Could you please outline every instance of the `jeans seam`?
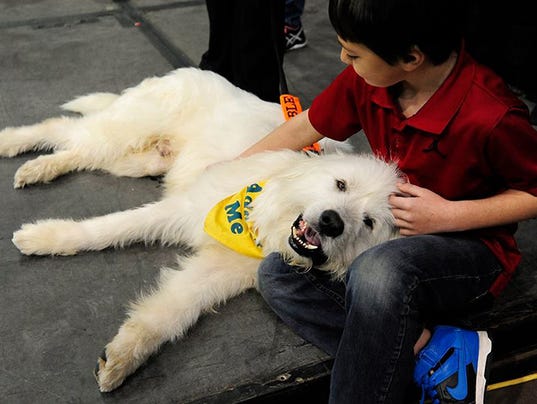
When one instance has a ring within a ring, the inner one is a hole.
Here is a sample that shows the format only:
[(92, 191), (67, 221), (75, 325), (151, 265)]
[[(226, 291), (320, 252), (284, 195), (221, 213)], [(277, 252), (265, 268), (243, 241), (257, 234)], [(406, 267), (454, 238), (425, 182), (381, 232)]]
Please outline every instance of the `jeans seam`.
[[(442, 276), (433, 278), (429, 278), (421, 281), (422, 284), (428, 283), (435, 282), (439, 280), (445, 280), (447, 279), (456, 281), (461, 280), (473, 280), (478, 281), (488, 276), (493, 277), (493, 280), (499, 276), (503, 269), (499, 264), (498, 266), (492, 270), (487, 274), (471, 275), (460, 274), (447, 276)], [(487, 290), (483, 291), (478, 295), (484, 294), (488, 291), (488, 287)]]

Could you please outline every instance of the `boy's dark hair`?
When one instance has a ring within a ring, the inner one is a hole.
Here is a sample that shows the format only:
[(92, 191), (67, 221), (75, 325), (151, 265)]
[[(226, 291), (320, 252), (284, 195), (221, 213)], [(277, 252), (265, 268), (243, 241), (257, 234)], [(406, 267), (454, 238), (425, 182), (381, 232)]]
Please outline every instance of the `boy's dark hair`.
[(329, 0), (329, 14), (330, 20), (336, 32), (343, 40), (363, 44), (391, 65), (400, 60), (406, 61), (410, 51), (415, 45), (430, 59), (433, 64), (439, 64), (446, 61), (452, 51), (458, 50), (462, 42), (463, 25), (465, 20), (462, 7), (463, 0)]

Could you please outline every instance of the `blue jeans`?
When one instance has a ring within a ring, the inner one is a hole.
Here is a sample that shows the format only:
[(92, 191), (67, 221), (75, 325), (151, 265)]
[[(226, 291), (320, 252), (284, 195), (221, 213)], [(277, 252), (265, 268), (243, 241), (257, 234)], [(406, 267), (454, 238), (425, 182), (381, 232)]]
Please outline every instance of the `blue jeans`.
[(259, 267), (259, 286), (262, 296), (283, 321), (304, 338), (313, 343), (335, 358), (331, 378), (330, 403), (402, 403), (411, 383), (414, 364), (413, 347), (426, 324), (444, 322), (471, 307), (473, 303), (488, 295), (489, 288), (502, 269), (496, 258), (484, 244), (477, 240), (454, 234), (450, 235), (426, 235), (396, 239), (370, 249), (357, 257), (349, 268), (345, 282), (334, 281), (324, 272), (315, 269), (307, 271), (287, 265), (278, 254), (270, 254)]
[(285, 0), (285, 25), (295, 28), (302, 26), (301, 18), (302, 16), (305, 4), (305, 0)]

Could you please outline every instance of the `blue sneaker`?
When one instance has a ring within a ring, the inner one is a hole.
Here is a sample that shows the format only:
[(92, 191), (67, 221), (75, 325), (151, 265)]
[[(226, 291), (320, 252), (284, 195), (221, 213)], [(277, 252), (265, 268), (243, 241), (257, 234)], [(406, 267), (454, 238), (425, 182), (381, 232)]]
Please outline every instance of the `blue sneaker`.
[(423, 404), (425, 398), (431, 399), (433, 404), (452, 403), (483, 404), (486, 385), (486, 378), (487, 358), (491, 350), (492, 344), (485, 331), (471, 331), (449, 326), (439, 326), (434, 328), (432, 337), (426, 346), (418, 353), (414, 375), (414, 379), (422, 391), (421, 403)]

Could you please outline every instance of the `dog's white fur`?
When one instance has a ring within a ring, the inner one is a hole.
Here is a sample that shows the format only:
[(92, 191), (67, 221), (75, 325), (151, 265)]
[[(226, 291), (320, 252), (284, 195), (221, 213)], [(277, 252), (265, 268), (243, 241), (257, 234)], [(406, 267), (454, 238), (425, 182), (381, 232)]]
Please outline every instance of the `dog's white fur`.
[(321, 267), (342, 278), (346, 268), (359, 253), (376, 244), (396, 236), (388, 200), (389, 194), (395, 190), (398, 174), (396, 167), (371, 157), (337, 153), (314, 157), (290, 151), (266, 152), (248, 158), (232, 159), (283, 121), (280, 105), (262, 101), (253, 95), (236, 88), (216, 74), (185, 67), (160, 78), (151, 78), (119, 95), (98, 93), (78, 98), (64, 105), (66, 109), (82, 113), (83, 117), (53, 118), (32, 126), (5, 129), (0, 132), (0, 156), (13, 156), (29, 150), (53, 149), (54, 153), (41, 156), (24, 164), (15, 175), (15, 188), (46, 181), (73, 170), (102, 169), (116, 175), (137, 176), (165, 174), (166, 191), (162, 200), (139, 208), (80, 221), (51, 219), (23, 225), (13, 236), (13, 241), (22, 253), (70, 255), (82, 250), (100, 250), (112, 246), (119, 247), (135, 242), (159, 242), (167, 245), (186, 243), (194, 248), (194, 254), (180, 258), (180, 270), (163, 270), (158, 289), (132, 305), (128, 318), (105, 349), (105, 356), (99, 359), (96, 376), (101, 392), (111, 391), (117, 387), (165, 342), (181, 337), (202, 313), (249, 288), (255, 287), (258, 259), (240, 255), (211, 238), (203, 230), (204, 218), (213, 205), (252, 182), (267, 180), (264, 192), (255, 200), (250, 218), (255, 226), (265, 254), (279, 252), (295, 265), (310, 269), (311, 260), (296, 253), (287, 243), (291, 226), (300, 213), (312, 228), (319, 230), (320, 216), (327, 210), (335, 211), (345, 225), (341, 235), (334, 236), (320, 235), (327, 261)]

